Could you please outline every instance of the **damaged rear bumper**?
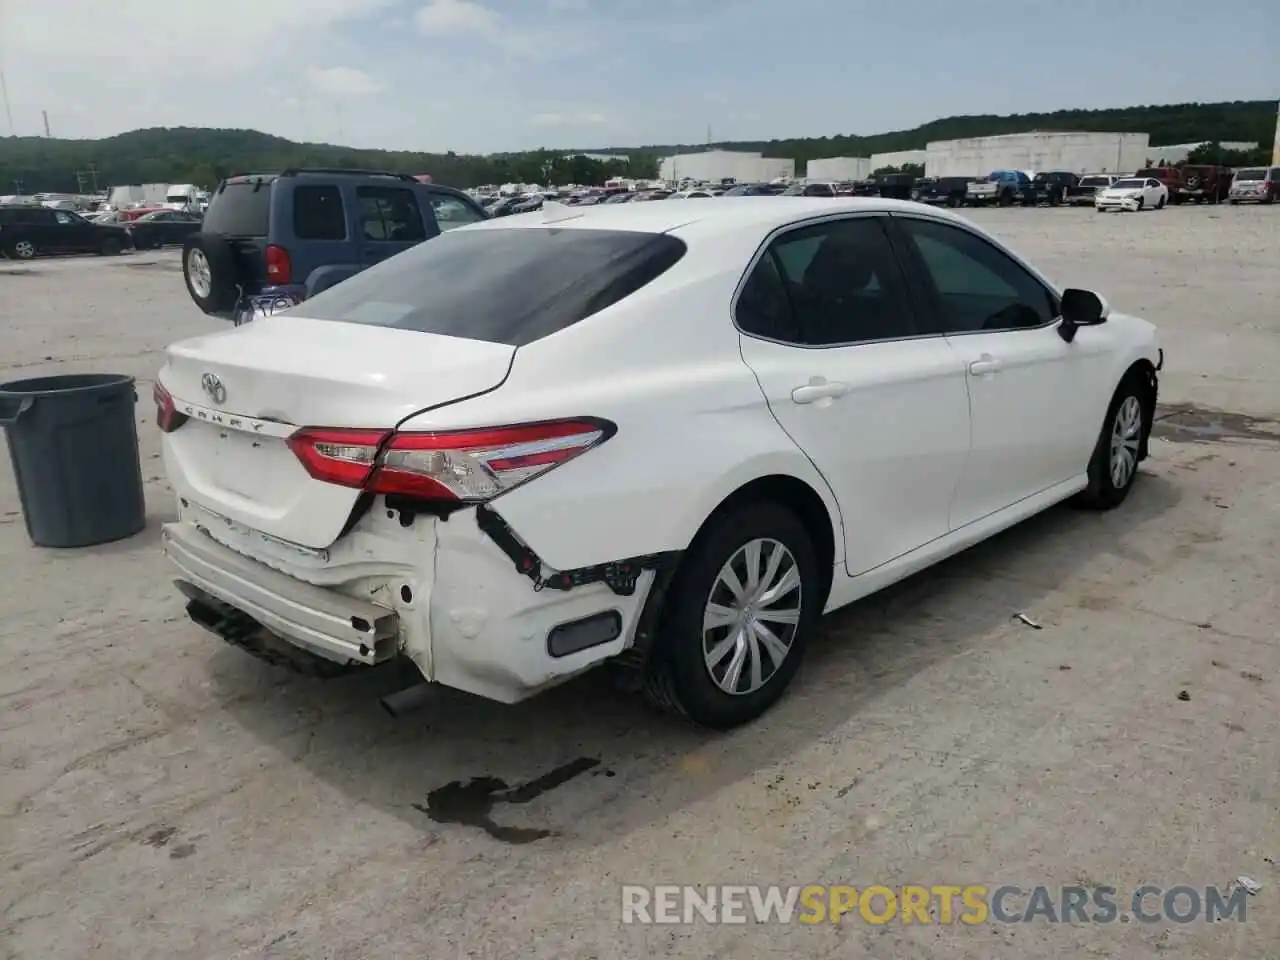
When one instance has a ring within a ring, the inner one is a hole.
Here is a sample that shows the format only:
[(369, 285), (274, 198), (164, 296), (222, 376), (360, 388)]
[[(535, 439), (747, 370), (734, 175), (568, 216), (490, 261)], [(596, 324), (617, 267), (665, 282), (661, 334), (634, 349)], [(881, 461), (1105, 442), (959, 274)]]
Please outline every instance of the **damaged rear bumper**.
[(285, 641), (333, 661), (372, 665), (401, 654), (413, 660), (425, 679), (501, 702), (516, 702), (633, 649), (648, 599), (661, 565), (609, 564), (581, 571), (548, 571), (535, 576), (492, 537), (494, 511), (481, 528), (476, 509), (456, 511), (446, 519), (422, 514), (406, 519), (394, 510), (372, 508), (320, 559), (238, 540), (216, 523), (205, 522), (190, 505), (177, 522), (164, 525), (163, 544), (181, 582), (249, 617)]

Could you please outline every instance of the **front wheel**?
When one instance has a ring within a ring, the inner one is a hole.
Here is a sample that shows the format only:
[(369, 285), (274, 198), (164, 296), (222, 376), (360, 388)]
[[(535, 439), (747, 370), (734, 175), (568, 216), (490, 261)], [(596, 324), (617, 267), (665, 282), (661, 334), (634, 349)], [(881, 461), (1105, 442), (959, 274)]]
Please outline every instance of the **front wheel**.
[(1080, 505), (1096, 509), (1111, 509), (1123, 502), (1134, 484), (1152, 420), (1151, 391), (1138, 374), (1130, 374), (1121, 383), (1112, 400), (1088, 468), (1088, 485), (1078, 498)]
[(122, 243), (117, 239), (113, 237), (104, 240), (99, 249), (99, 254), (105, 256), (112, 256), (119, 255), (122, 250)]
[(707, 727), (727, 730), (762, 715), (782, 694), (798, 668), (806, 644), (821, 612), (823, 583), (811, 537), (796, 515), (776, 502), (760, 501), (743, 505), (711, 521), (684, 556), (663, 610), (658, 640), (648, 672), (646, 691), (652, 702)]

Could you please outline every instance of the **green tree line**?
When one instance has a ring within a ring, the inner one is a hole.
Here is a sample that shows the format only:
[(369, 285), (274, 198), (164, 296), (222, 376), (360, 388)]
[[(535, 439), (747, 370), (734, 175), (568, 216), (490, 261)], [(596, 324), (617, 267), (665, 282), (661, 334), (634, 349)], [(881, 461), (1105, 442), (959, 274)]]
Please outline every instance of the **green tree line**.
[[(304, 167), (362, 167), (433, 176), (436, 181), (459, 187), (518, 182), (600, 184), (610, 177), (656, 177), (658, 157), (706, 149), (708, 145), (650, 145), (632, 149), (602, 148), (579, 151), (544, 150), (483, 156), (370, 150), (315, 143), (300, 143), (255, 131), (182, 127), (139, 130), (100, 140), (67, 140), (33, 137), (0, 137), (0, 193), (52, 191), (74, 191), (92, 187), (149, 182), (214, 184), (223, 177), (238, 172)], [(959, 116), (936, 120), (913, 129), (868, 136), (846, 135), (829, 137), (712, 144), (715, 148), (759, 151), (768, 156), (791, 158), (802, 171), (809, 160), (823, 157), (852, 156), (922, 148), (930, 141), (1035, 131), (1147, 132), (1153, 146), (1202, 141), (1242, 141), (1271, 144), (1276, 122), (1276, 101), (1234, 101), (1230, 102), (1135, 106), (1101, 110), (1066, 110), (1039, 114)], [(618, 154), (616, 161), (595, 160), (580, 153)], [(1266, 149), (1244, 162), (1259, 162)]]

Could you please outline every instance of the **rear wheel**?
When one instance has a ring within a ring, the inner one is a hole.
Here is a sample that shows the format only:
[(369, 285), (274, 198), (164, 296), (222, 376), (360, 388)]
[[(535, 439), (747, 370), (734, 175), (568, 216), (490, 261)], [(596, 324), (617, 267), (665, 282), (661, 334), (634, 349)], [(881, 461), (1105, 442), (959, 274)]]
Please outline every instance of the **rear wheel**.
[(22, 260), (29, 260), (34, 258), (37, 252), (34, 242), (24, 239), (14, 241), (7, 245), (6, 250), (9, 256), (15, 259)]
[(714, 518), (684, 557), (663, 611), (658, 643), (649, 666), (646, 691), (653, 703), (715, 729), (728, 729), (759, 717), (780, 697), (794, 675), (821, 612), (823, 585), (812, 541), (802, 522), (789, 510), (771, 501), (756, 501)]
[(1155, 209), (1159, 210), (1165, 208), (1166, 201), (1164, 197), (1160, 197), (1156, 204)]
[(1144, 449), (1152, 417), (1150, 388), (1137, 373), (1130, 373), (1121, 383), (1113, 397), (1088, 468), (1088, 486), (1076, 499), (1081, 505), (1097, 509), (1110, 509), (1119, 505), (1128, 495), (1135, 481), (1141, 456)]

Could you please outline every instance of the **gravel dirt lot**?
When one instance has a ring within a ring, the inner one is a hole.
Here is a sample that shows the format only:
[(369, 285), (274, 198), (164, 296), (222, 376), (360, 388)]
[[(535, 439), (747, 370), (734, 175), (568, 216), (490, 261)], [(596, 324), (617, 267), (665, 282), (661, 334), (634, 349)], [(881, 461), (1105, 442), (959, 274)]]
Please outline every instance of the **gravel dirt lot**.
[[(292, 678), (226, 646), (187, 622), (158, 547), (158, 526), (172, 515), (148, 395), (167, 342), (217, 328), (188, 302), (175, 253), (0, 264), (0, 382), (67, 371), (135, 374), (150, 525), (132, 541), (78, 552), (38, 551), (27, 542), (9, 469), (0, 474), (0, 951), (7, 958), (528, 958), (880, 956), (959, 958), (1275, 956), (1280, 948), (1280, 596), (1280, 391), (1279, 208), (1178, 208), (1128, 216), (1069, 210), (978, 210), (977, 218), (1054, 275), (1161, 324), (1167, 357), (1157, 442), (1130, 501), (1106, 516), (1059, 508), (827, 621), (790, 695), (761, 722), (729, 735), (704, 734), (660, 717), (594, 676), (515, 708), (441, 691), (419, 714), (393, 721), (376, 700), (404, 683), (388, 670), (328, 683)], [(621, 884), (1104, 884), (1128, 891), (1142, 883), (1225, 887), (1243, 873), (1261, 884), (1245, 922), (872, 926), (853, 916), (837, 926), (622, 926)]]

